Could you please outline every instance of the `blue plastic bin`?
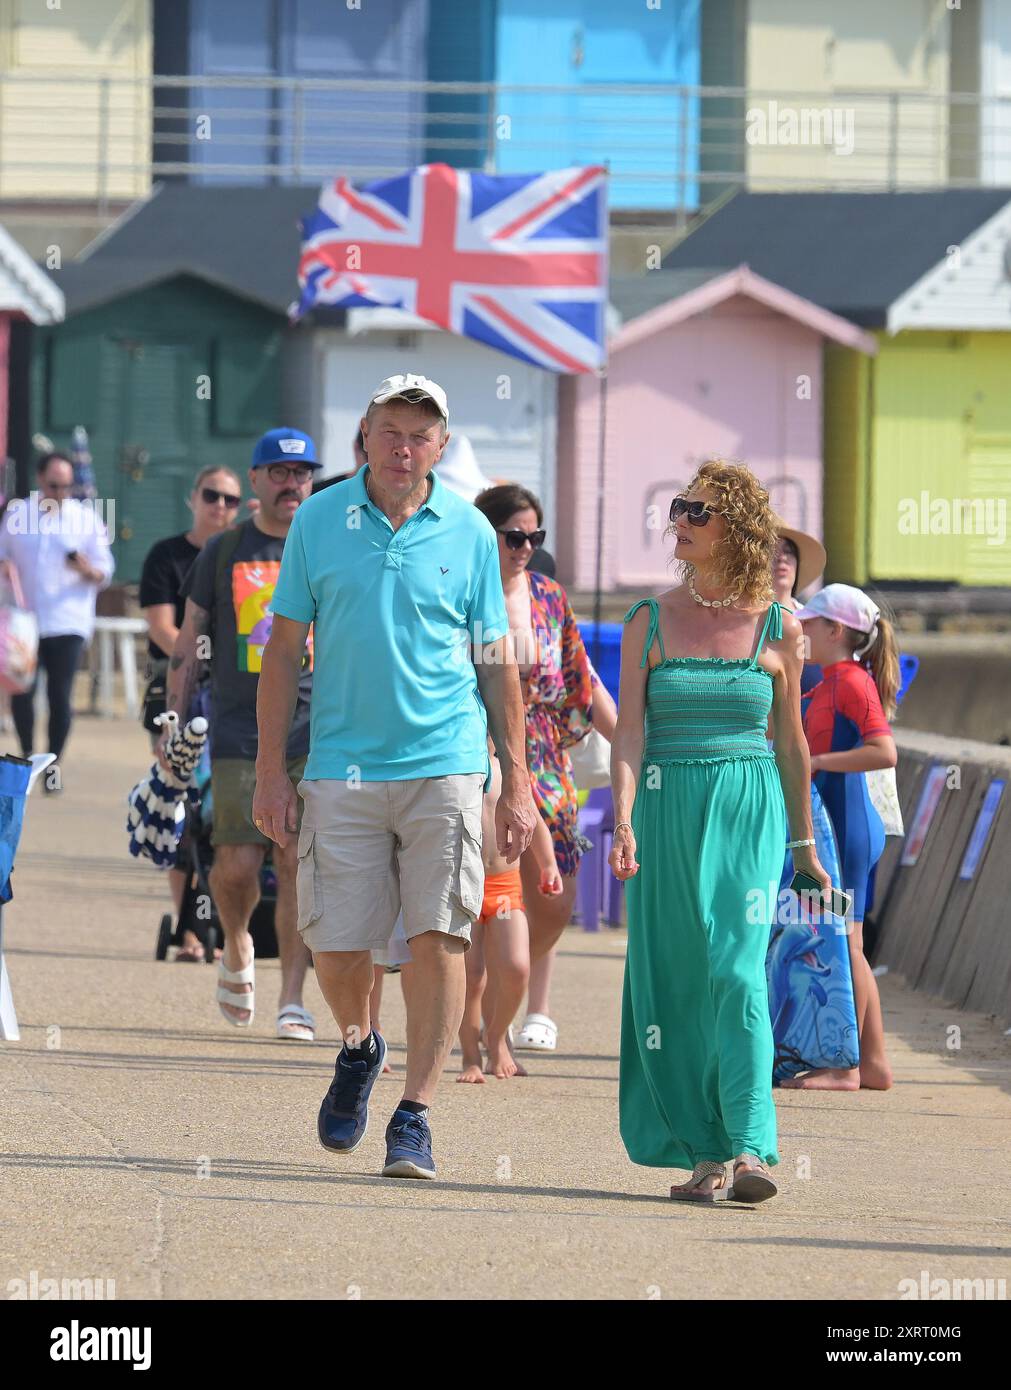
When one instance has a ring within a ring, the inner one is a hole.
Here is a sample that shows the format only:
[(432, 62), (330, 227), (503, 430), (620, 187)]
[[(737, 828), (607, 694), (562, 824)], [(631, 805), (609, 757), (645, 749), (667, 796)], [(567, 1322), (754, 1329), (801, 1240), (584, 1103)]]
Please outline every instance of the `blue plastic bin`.
[(596, 633), (596, 624), (592, 622), (579, 623), (580, 632), (589, 657), (602, 681), (616, 702), (618, 698), (620, 667), (620, 650), (623, 624), (601, 623), (600, 628), (599, 653), (595, 645)]

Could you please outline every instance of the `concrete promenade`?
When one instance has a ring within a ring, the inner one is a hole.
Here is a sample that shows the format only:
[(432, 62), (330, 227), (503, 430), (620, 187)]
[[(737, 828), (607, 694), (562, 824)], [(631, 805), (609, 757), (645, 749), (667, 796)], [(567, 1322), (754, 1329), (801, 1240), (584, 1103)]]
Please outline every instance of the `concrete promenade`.
[[(377, 1084), (366, 1142), (345, 1161), (319, 1148), (315, 1112), (330, 1079), (339, 1035), (311, 978), (306, 1002), (322, 1024), (315, 1046), (274, 1039), (278, 963), (259, 963), (257, 1019), (251, 1032), (229, 1029), (214, 1006), (214, 970), (154, 961), (155, 928), (169, 898), (163, 877), (127, 854), (124, 795), (148, 765), (146, 734), (131, 721), (79, 719), (70, 740), (63, 793), (30, 798), (4, 938), (23, 1040), (0, 1045), (0, 1298), (32, 1279), (114, 1280), (116, 1298), (775, 1298), (898, 1299), (904, 1279), (1011, 1279), (1011, 1178), (1007, 1156), (1011, 1111), (1011, 1040), (990, 1020), (955, 1012), (881, 981), (896, 1084), (889, 1094), (778, 1093), (782, 1195), (762, 1208), (687, 1209), (665, 1200), (673, 1173), (630, 1165), (617, 1133), (617, 1051), (624, 934), (568, 932), (563, 940), (553, 1009), (561, 1031), (557, 1055), (529, 1057), (529, 1078), (463, 1087), (447, 1072), (432, 1116), (439, 1180), (415, 1184), (380, 1178), (383, 1129), (400, 1091), (404, 1065), (404, 1020), (398, 980), (388, 976), (383, 1020), (395, 1073)], [(946, 1047), (953, 1023), (961, 1029), (959, 1050)]]

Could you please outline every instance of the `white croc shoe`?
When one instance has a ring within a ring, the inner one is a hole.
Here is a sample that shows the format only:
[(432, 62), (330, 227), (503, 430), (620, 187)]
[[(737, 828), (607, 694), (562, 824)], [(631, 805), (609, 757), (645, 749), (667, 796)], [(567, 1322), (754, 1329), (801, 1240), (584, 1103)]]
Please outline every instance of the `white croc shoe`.
[(554, 1021), (546, 1015), (538, 1013), (532, 1013), (526, 1016), (522, 1028), (516, 1037), (515, 1044), (516, 1050), (551, 1051), (556, 1050), (558, 1029)]

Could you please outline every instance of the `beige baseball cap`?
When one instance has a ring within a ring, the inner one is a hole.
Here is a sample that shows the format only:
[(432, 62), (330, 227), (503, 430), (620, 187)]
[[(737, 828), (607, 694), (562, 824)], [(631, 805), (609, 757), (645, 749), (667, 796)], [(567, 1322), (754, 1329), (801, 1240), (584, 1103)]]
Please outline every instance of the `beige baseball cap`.
[(387, 378), (373, 391), (369, 404), (382, 404), (393, 399), (403, 399), (411, 403), (415, 403), (423, 399), (431, 400), (448, 425), (448, 403), (446, 394), (442, 387), (423, 376), (415, 374), (399, 374)]

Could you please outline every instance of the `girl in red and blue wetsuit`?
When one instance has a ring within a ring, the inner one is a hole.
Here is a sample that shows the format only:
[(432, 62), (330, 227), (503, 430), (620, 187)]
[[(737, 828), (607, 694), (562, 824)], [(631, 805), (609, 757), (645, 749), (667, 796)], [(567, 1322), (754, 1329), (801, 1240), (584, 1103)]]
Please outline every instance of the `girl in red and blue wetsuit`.
[(891, 625), (865, 593), (846, 584), (829, 584), (797, 613), (809, 646), (809, 660), (822, 666), (822, 679), (804, 701), (804, 726), (810, 751), (813, 779), (836, 830), (843, 890), (853, 895), (853, 920), (849, 927), (849, 944), (860, 1045), (860, 1065), (850, 1070), (827, 1069), (810, 1072), (782, 1084), (796, 1088), (835, 1089), (888, 1089), (891, 1083), (877, 982), (863, 952), (862, 929), (870, 875), (885, 846), (884, 828), (869, 796), (864, 772), (896, 766), (897, 754), (889, 722), (900, 680), (898, 653)]

